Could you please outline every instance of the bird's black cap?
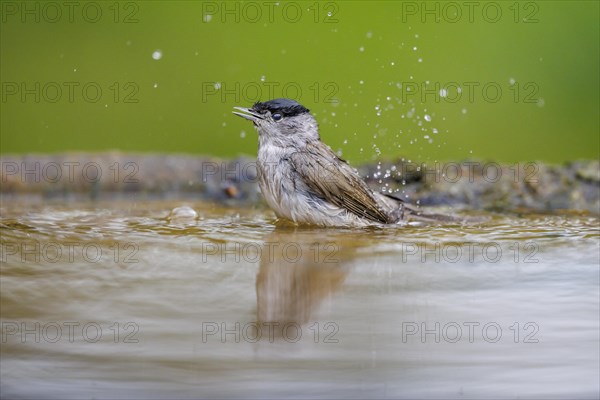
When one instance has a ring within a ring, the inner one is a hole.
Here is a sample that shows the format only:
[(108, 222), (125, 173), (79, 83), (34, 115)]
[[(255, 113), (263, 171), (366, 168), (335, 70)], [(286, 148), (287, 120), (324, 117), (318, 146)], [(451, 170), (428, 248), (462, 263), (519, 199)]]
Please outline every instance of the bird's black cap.
[(267, 111), (274, 113), (276, 112), (288, 117), (310, 112), (309, 110), (297, 102), (293, 100), (285, 98), (280, 98), (264, 102), (258, 102), (253, 105), (252, 109), (262, 114)]

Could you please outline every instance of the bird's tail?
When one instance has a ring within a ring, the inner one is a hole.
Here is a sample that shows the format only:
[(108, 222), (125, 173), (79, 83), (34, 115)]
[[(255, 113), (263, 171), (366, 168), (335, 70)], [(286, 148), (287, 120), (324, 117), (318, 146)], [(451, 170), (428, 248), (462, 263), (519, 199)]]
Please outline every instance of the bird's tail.
[(425, 212), (419, 208), (414, 207), (403, 203), (400, 207), (402, 210), (402, 220), (407, 221), (435, 222), (440, 223), (464, 223), (466, 219), (439, 213)]
[(427, 223), (450, 224), (465, 224), (485, 222), (488, 218), (475, 217), (469, 216), (457, 217), (445, 214), (424, 211), (417, 206), (407, 204), (402, 199), (389, 194), (383, 194), (388, 200), (392, 199), (397, 207), (393, 213), (392, 218), (398, 222), (418, 222)]

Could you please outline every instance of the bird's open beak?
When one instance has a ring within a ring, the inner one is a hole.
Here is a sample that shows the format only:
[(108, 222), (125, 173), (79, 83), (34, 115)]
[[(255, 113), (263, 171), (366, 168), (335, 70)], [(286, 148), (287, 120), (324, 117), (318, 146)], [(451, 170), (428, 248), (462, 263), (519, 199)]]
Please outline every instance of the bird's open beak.
[(233, 108), (237, 110), (242, 112), (238, 112), (234, 111), (233, 114), (249, 120), (253, 122), (257, 122), (257, 120), (261, 120), (264, 119), (262, 115), (258, 114), (257, 112), (252, 109), (239, 107), (235, 107)]

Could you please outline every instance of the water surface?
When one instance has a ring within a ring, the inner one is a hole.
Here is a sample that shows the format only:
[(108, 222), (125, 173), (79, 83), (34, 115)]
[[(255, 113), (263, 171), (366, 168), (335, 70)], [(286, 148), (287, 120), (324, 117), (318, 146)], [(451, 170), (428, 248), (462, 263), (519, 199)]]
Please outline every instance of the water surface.
[[(2, 338), (1, 379), (2, 397), (87, 398), (162, 398), (167, 397), (291, 398), (507, 398), (597, 398), (599, 394), (599, 218), (582, 214), (509, 216), (488, 214), (480, 223), (376, 229), (325, 229), (297, 228), (275, 223), (269, 210), (223, 208), (210, 203), (151, 202), (31, 205), (6, 202), (1, 206), (2, 258), (1, 276)], [(198, 217), (169, 218), (172, 209), (186, 205), (197, 211)]]

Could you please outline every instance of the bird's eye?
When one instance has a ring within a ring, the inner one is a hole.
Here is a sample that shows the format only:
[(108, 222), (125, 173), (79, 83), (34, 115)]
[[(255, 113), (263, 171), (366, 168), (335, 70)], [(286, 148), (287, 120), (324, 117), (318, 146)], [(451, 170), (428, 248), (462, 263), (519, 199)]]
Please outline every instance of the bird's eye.
[(282, 119), (284, 117), (281, 114), (277, 113), (276, 113), (272, 115), (272, 119), (275, 121), (278, 121)]

